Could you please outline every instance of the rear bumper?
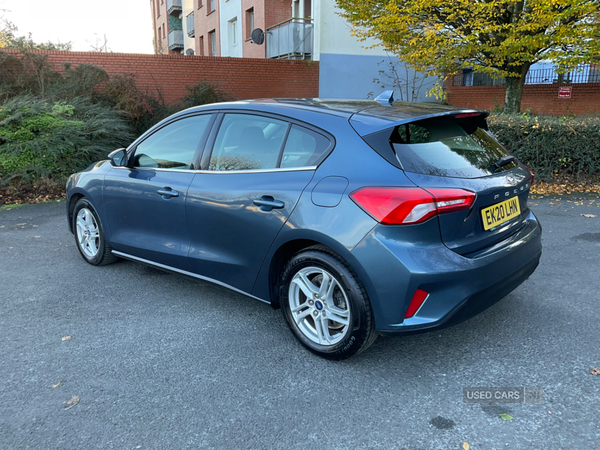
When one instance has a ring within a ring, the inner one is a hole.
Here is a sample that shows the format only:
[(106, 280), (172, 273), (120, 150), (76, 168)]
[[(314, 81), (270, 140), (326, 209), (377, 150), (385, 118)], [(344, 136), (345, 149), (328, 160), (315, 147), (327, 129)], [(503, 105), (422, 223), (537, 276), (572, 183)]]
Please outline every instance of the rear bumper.
[[(377, 329), (382, 334), (401, 334), (454, 325), (470, 318), (486, 309), (503, 298), (525, 281), (535, 271), (541, 256), (541, 227), (534, 215), (530, 212), (522, 228), (507, 239), (475, 255), (462, 256), (450, 250), (439, 241), (439, 232), (435, 233), (437, 225), (436, 221), (430, 221), (429, 230), (413, 228), (377, 226), (352, 253), (359, 266), (359, 275), (364, 282), (370, 297)], [(403, 318), (416, 289), (423, 289), (430, 295), (414, 316), (408, 319)], [(421, 238), (424, 234), (428, 236), (436, 236), (431, 241)]]

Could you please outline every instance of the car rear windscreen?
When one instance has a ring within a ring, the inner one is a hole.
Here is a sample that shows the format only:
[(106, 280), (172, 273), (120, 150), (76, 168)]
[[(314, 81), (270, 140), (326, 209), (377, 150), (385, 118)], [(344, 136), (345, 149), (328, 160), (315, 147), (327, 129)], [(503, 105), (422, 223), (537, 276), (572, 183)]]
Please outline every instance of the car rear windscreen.
[(509, 154), (486, 129), (485, 119), (477, 117), (473, 118), (464, 118), (444, 117), (424, 120), (398, 126), (394, 129), (390, 140), (400, 163), (405, 171), (428, 175), (464, 178), (477, 178), (512, 169), (517, 166), (517, 162), (513, 161), (500, 167), (495, 165), (501, 158)]

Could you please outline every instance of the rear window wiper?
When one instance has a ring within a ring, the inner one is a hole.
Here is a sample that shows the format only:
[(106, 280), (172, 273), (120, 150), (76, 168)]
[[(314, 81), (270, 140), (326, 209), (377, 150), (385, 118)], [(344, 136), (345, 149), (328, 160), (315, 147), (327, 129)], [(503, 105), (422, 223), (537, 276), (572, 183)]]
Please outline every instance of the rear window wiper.
[(502, 157), (497, 161), (490, 167), (490, 171), (493, 172), (510, 163), (516, 161), (516, 157), (511, 155), (507, 155)]

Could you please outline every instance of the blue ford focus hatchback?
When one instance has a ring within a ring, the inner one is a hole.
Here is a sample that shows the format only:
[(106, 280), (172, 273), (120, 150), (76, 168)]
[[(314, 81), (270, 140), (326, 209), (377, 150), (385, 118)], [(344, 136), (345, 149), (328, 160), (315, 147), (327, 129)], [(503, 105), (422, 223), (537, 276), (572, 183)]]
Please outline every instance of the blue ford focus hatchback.
[(379, 334), (400, 334), (447, 326), (468, 319), (506, 296), (534, 272), (541, 256), (541, 226), (527, 204), (534, 174), (505, 150), (488, 131), (485, 112), (434, 105), (394, 103), (386, 98), (375, 101), (343, 101), (311, 99), (256, 100), (208, 105), (180, 112), (159, 123), (126, 148), (112, 152), (108, 159), (70, 177), (67, 186), (68, 221), (82, 256), (89, 264), (102, 265), (124, 258), (220, 285), (280, 308), (297, 340), (309, 350), (328, 359), (346, 359), (366, 349)]

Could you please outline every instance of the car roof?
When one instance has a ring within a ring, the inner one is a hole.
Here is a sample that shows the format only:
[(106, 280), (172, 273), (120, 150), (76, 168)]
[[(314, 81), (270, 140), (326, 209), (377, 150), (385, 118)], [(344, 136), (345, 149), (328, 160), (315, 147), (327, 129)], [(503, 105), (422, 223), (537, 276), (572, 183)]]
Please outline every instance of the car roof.
[(216, 109), (248, 109), (289, 115), (290, 109), (310, 113), (332, 115), (348, 119), (357, 132), (361, 135), (365, 135), (403, 123), (429, 118), (460, 113), (470, 113), (477, 112), (487, 115), (487, 111), (462, 108), (433, 103), (394, 102), (390, 105), (384, 105), (372, 100), (348, 99), (296, 98), (273, 98), (269, 99), (254, 99), (206, 105), (190, 109), (185, 111), (203, 110), (207, 108)]

